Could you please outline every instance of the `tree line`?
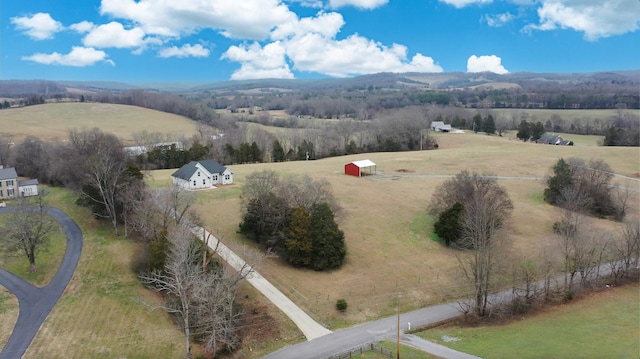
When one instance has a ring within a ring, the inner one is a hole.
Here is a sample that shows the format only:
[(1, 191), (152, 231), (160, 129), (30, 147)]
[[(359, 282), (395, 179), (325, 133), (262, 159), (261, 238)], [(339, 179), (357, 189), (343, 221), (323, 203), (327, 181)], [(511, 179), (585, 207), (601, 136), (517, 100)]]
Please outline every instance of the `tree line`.
[[(463, 277), (469, 288), (471, 300), (460, 302), (462, 311), (477, 316), (520, 314), (546, 303), (563, 302), (590, 288), (601, 279), (617, 283), (637, 280), (640, 254), (640, 223), (637, 218), (625, 219), (630, 204), (631, 194), (628, 188), (611, 186), (612, 171), (602, 159), (586, 161), (575, 158), (561, 159), (553, 167), (544, 192), (544, 200), (550, 205), (557, 206), (562, 210), (552, 226), (554, 236), (550, 246), (541, 246), (538, 253), (515, 255), (510, 251), (509, 220), (513, 205), (505, 188), (498, 184), (495, 176), (464, 171), (446, 181), (435, 190), (427, 211), (435, 219), (433, 230), (447, 247), (451, 248), (457, 258)], [(501, 306), (491, 302), (491, 294), (506, 289), (504, 278), (511, 278), (512, 299)], [(592, 216), (618, 221), (618, 233), (599, 230), (593, 225)], [(601, 276), (600, 269), (607, 266), (612, 270)], [(559, 272), (562, 280), (557, 282)]]

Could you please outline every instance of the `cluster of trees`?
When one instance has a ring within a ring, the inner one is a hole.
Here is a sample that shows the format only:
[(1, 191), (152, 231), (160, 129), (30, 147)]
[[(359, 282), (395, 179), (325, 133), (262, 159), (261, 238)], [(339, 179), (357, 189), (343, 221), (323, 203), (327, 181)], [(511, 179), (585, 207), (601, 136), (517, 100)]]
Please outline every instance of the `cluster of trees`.
[(499, 251), (503, 244), (505, 237), (499, 233), (510, 216), (513, 206), (506, 190), (498, 184), (494, 176), (477, 174), (464, 171), (445, 182), (436, 189), (429, 205), (429, 213), (438, 219), (434, 225), (435, 231), (445, 241), (446, 245), (460, 250), (459, 260), (465, 277), (472, 287), (474, 295), (473, 310), (479, 316), (488, 315), (489, 295), (496, 285), (496, 281), (494, 277), (499, 261)]
[(537, 141), (546, 131), (544, 126), (540, 121), (534, 122), (529, 122), (523, 119), (518, 126), (518, 131), (516, 135), (517, 138), (523, 141)]
[(611, 126), (606, 132), (603, 141), (603, 146), (633, 146), (637, 147), (640, 146), (640, 125), (637, 121), (635, 127), (626, 127)]
[[(109, 224), (115, 235), (130, 236), (140, 241), (142, 250), (135, 266), (143, 283), (164, 294), (165, 304), (160, 306), (173, 314), (185, 332), (187, 357), (190, 357), (191, 341), (198, 341), (212, 355), (224, 350), (234, 350), (239, 342), (238, 319), (242, 311), (235, 302), (238, 283), (252, 271), (248, 270), (235, 271), (229, 270), (215, 259), (215, 253), (210, 252), (192, 233), (196, 225), (202, 222), (191, 209), (196, 195), (176, 185), (162, 190), (151, 190), (146, 187), (140, 169), (124, 155), (122, 144), (114, 135), (94, 129), (69, 131), (69, 140), (62, 143), (43, 142), (32, 136), (13, 148), (6, 143), (12, 142), (9, 136), (0, 137), (0, 160), (17, 168), (20, 175), (38, 178), (41, 183), (66, 187), (78, 195), (77, 204), (90, 208), (95, 217)], [(19, 198), (17, 208), (5, 225), (8, 240), (3, 241), (4, 250), (11, 253), (22, 252), (29, 260), (31, 270), (36, 271), (36, 256), (39, 248), (47, 242), (48, 235), (54, 227), (46, 212), (46, 208), (41, 195), (34, 198)]]
[[(437, 219), (434, 225), (434, 230), (446, 245), (454, 249), (462, 272), (469, 285), (472, 299), (460, 301), (461, 309), (479, 316), (485, 316), (491, 313), (511, 315), (520, 314), (542, 303), (571, 300), (578, 291), (589, 288), (603, 278), (607, 283), (625, 281), (637, 281), (640, 256), (640, 223), (637, 218), (625, 221), (619, 215), (614, 218), (621, 221), (617, 231), (598, 229), (587, 214), (596, 213), (593, 198), (602, 198), (602, 188), (609, 188), (610, 172), (603, 162), (592, 160), (589, 164), (577, 159), (561, 160), (554, 167), (556, 174), (566, 174), (565, 166), (581, 173), (569, 172), (576, 177), (558, 176), (550, 177), (545, 196), (558, 195), (555, 204), (563, 208), (557, 222), (553, 226), (555, 234), (551, 241), (540, 246), (540, 251), (515, 255), (509, 248), (509, 237), (504, 229), (513, 207), (506, 190), (497, 184), (495, 177), (472, 174), (464, 171), (444, 183), (436, 189), (429, 205), (429, 213)], [(501, 305), (491, 301), (491, 294), (505, 288), (504, 278), (511, 278), (511, 300)], [(628, 208), (629, 191), (621, 190), (611, 199), (617, 208)]]
[(612, 189), (611, 181), (613, 177), (613, 173), (609, 165), (602, 160), (591, 159), (587, 162), (579, 158), (570, 158), (566, 160), (560, 158), (552, 169), (553, 174), (547, 179), (547, 187), (544, 191), (544, 198), (546, 202), (559, 206), (569, 206), (575, 210), (603, 217), (612, 217), (619, 221), (623, 219), (629, 205), (629, 195), (628, 190), (618, 188)]
[(277, 253), (292, 265), (305, 267), (320, 271), (338, 268), (342, 265), (346, 256), (346, 246), (343, 233), (335, 222), (334, 213), (339, 210), (332, 195), (329, 183), (325, 180), (314, 180), (307, 176), (282, 179), (273, 171), (254, 172), (247, 177), (242, 196), (245, 210), (239, 228), (240, 232), (269, 250)]
[(164, 304), (153, 307), (164, 309), (175, 317), (184, 332), (186, 357), (191, 359), (191, 345), (192, 339), (200, 343), (205, 351), (215, 356), (222, 351), (234, 351), (239, 345), (238, 325), (241, 315), (236, 303), (238, 285), (242, 279), (249, 275), (251, 271), (236, 272), (219, 263), (202, 241), (193, 236), (192, 229), (183, 223), (172, 229), (165, 237), (166, 249), (163, 253), (162, 265), (152, 271), (140, 273), (141, 281), (150, 289), (163, 294)]

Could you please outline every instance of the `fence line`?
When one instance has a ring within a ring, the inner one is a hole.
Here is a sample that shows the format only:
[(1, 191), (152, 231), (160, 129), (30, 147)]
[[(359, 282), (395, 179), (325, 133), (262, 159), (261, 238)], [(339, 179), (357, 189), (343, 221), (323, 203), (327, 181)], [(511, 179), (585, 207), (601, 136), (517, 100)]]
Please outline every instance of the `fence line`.
[(392, 358), (392, 351), (382, 347), (378, 344), (372, 343), (367, 343), (351, 349), (332, 356), (328, 357), (328, 359), (346, 359), (351, 358), (357, 355), (363, 354), (364, 352), (373, 351), (377, 352), (389, 358)]

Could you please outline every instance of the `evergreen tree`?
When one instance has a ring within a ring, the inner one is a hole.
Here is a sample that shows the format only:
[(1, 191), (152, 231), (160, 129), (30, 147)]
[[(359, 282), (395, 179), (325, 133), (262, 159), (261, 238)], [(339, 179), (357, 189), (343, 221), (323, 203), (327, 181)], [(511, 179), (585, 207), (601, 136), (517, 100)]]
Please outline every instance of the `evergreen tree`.
[(342, 265), (346, 255), (346, 247), (344, 239), (344, 234), (338, 227), (334, 219), (334, 215), (328, 204), (323, 203), (312, 206), (311, 217), (310, 234), (313, 245), (311, 268), (315, 270), (322, 270), (338, 268)]
[(283, 162), (285, 159), (285, 153), (284, 149), (278, 140), (275, 140), (273, 144), (272, 153), (272, 158), (273, 162)]
[(482, 129), (482, 118), (480, 114), (477, 114), (473, 117), (472, 122), (472, 127), (474, 132), (477, 133)]
[(496, 130), (495, 120), (494, 119), (492, 115), (488, 115), (488, 116), (483, 122), (483, 131), (487, 134), (495, 134)]
[(529, 124), (526, 120), (522, 120), (519, 126), (518, 127), (518, 131), (516, 135), (518, 139), (520, 139), (526, 142), (527, 141), (531, 138), (531, 128)]
[(303, 208), (297, 208), (293, 211), (287, 230), (287, 238), (285, 242), (286, 257), (288, 262), (294, 265), (296, 265), (308, 267), (311, 262), (313, 251), (313, 245), (310, 234), (311, 220), (310, 214)]
[(530, 137), (532, 141), (536, 141), (541, 138), (545, 131), (544, 125), (540, 122), (539, 121), (534, 124), (532, 122), (530, 125)]
[(544, 200), (549, 203), (556, 205), (562, 200), (562, 191), (565, 190), (573, 185), (573, 176), (571, 166), (561, 157), (553, 168), (554, 175), (547, 180), (548, 187), (544, 190)]
[(460, 223), (464, 208), (460, 202), (456, 202), (452, 207), (441, 213), (437, 221), (434, 225), (434, 230), (437, 235), (444, 240), (446, 245), (449, 246), (452, 242), (456, 242), (460, 237), (462, 228)]

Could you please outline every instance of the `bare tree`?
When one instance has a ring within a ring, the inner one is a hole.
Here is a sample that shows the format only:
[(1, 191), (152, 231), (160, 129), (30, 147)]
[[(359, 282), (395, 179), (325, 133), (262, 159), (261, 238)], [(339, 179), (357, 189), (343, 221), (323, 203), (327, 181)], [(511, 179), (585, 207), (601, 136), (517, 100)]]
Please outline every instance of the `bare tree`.
[(11, 149), (13, 145), (13, 135), (4, 133), (0, 134), (0, 165), (4, 167), (8, 167), (11, 156)]
[(320, 203), (328, 203), (335, 215), (340, 209), (333, 196), (330, 183), (325, 179), (321, 179), (315, 180), (307, 175), (297, 177), (290, 177), (282, 180), (282, 185), (278, 187), (278, 195), (286, 201), (291, 208), (303, 208), (309, 213), (313, 206)]
[(167, 229), (172, 218), (176, 225), (180, 225), (194, 203), (196, 199), (196, 194), (183, 187), (176, 183), (172, 183), (168, 188), (163, 189), (156, 194), (156, 200), (162, 211), (163, 224), (163, 228)]
[(619, 278), (629, 276), (634, 269), (637, 270), (640, 258), (640, 220), (634, 219), (620, 224), (620, 228), (618, 236), (613, 240), (610, 248), (612, 253), (611, 259), (613, 276), (616, 281)]
[(504, 191), (501, 187), (490, 191), (476, 191), (470, 199), (466, 202), (462, 228), (462, 239), (455, 244), (461, 249), (467, 253), (463, 256), (458, 256), (464, 275), (472, 285), (474, 292), (474, 310), (477, 316), (484, 316), (488, 314), (488, 295), (493, 288), (495, 271), (501, 258), (506, 239), (505, 235), (497, 235), (511, 211), (505, 207), (505, 201), (495, 200), (495, 190)]
[(190, 321), (194, 315), (195, 309), (193, 303), (204, 297), (211, 277), (198, 265), (194, 265), (200, 256), (196, 251), (196, 247), (192, 245), (192, 235), (188, 228), (182, 227), (177, 227), (170, 234), (169, 239), (171, 246), (163, 272), (155, 272), (150, 275), (145, 275), (140, 278), (146, 286), (154, 290), (162, 293), (168, 297), (167, 305), (157, 307), (162, 308), (176, 316), (180, 323), (185, 335), (185, 350), (187, 359), (191, 358), (192, 325)]
[[(88, 164), (86, 173), (87, 181), (91, 188), (97, 190), (97, 195), (92, 191), (83, 190), (83, 195), (89, 198), (103, 207), (107, 217), (110, 221), (116, 237), (118, 233), (117, 192), (118, 184), (123, 174), (125, 168), (125, 164), (123, 160), (119, 158), (115, 158), (108, 153), (97, 153), (95, 156), (91, 157)], [(99, 215), (97, 212), (93, 214)]]
[(179, 322), (184, 332), (186, 358), (191, 358), (191, 342), (196, 336), (213, 356), (222, 349), (234, 350), (239, 342), (237, 324), (241, 313), (236, 310), (235, 305), (238, 284), (254, 271), (246, 262), (239, 271), (233, 271), (211, 258), (214, 253), (209, 253), (206, 246), (194, 237), (193, 229), (179, 224), (169, 235), (170, 247), (165, 266), (164, 271), (142, 276), (141, 280), (150, 288), (165, 295), (165, 305), (154, 307), (164, 309), (173, 314)]
[(49, 238), (48, 236), (54, 228), (53, 220), (48, 215), (44, 200), (46, 193), (43, 189), (36, 197), (19, 197), (17, 200), (18, 206), (5, 223), (3, 231), (7, 234), (6, 239), (3, 243), (3, 247), (10, 253), (18, 251), (22, 251), (29, 261), (30, 267), (29, 272), (33, 273), (37, 271), (36, 260), (39, 250), (48, 243)]
[(160, 233), (164, 228), (163, 217), (161, 213), (150, 189), (145, 189), (138, 193), (137, 201), (130, 201), (127, 209), (129, 216), (128, 222), (132, 229), (146, 241), (158, 239)]

